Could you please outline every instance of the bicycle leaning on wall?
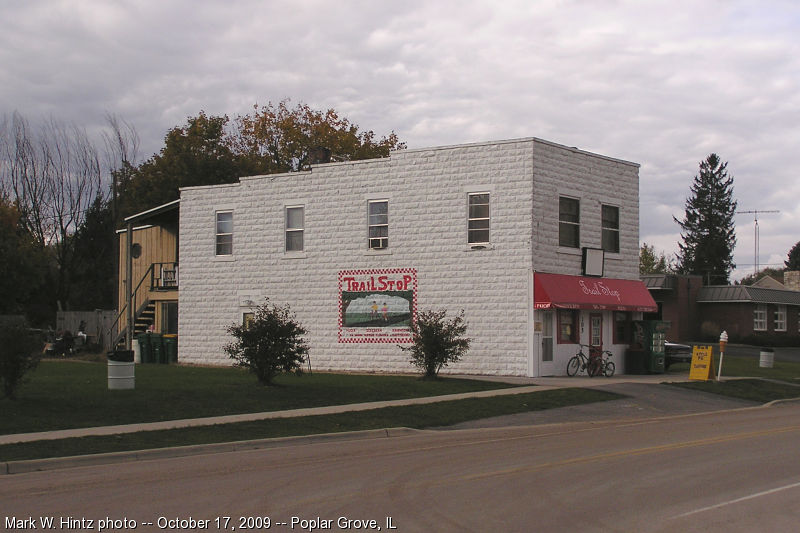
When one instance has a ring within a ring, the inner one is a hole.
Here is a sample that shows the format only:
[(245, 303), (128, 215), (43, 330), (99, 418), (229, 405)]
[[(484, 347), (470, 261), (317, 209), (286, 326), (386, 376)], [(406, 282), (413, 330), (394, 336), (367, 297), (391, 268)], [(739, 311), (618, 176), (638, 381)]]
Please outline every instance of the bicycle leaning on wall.
[[(586, 372), (589, 377), (604, 375), (607, 377), (613, 376), (615, 369), (615, 364), (610, 359), (613, 355), (609, 350), (602, 351), (598, 348), (587, 345), (580, 344), (578, 353), (569, 360), (567, 366), (567, 376), (574, 376), (579, 372)], [(584, 347), (589, 352), (589, 356), (584, 351)]]

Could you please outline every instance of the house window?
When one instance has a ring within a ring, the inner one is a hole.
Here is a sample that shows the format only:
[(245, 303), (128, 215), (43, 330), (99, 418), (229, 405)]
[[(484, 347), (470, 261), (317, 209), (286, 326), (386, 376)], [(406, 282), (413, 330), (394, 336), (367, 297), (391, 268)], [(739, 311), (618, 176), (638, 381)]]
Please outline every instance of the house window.
[(578, 317), (578, 312), (574, 310), (565, 310), (563, 309), (558, 311), (558, 344), (577, 344), (579, 336)]
[(579, 248), (580, 244), (580, 233), (579, 200), (565, 197), (559, 197), (559, 246), (575, 248)]
[(779, 305), (775, 307), (774, 316), (774, 331), (787, 331), (786, 312), (786, 305)]
[(468, 243), (490, 243), (490, 193), (470, 193), (468, 196)]
[(767, 309), (766, 305), (762, 304), (757, 304), (754, 310), (754, 318), (753, 327), (754, 331), (767, 331)]
[(254, 321), (255, 313), (253, 312), (244, 312), (242, 316), (242, 324), (244, 328), (245, 329), (249, 329), (252, 325)]
[(233, 211), (222, 211), (216, 213), (216, 256), (225, 256), (232, 255), (233, 237)]
[(631, 341), (631, 312), (614, 312), (614, 327), (613, 344), (629, 344)]
[(285, 252), (303, 251), (304, 247), (304, 206), (287, 206), (285, 209)]
[(388, 200), (382, 200), (378, 201), (368, 201), (368, 249), (384, 249), (388, 247)]
[(619, 253), (619, 208), (614, 206), (602, 205), (602, 247), (605, 252)]

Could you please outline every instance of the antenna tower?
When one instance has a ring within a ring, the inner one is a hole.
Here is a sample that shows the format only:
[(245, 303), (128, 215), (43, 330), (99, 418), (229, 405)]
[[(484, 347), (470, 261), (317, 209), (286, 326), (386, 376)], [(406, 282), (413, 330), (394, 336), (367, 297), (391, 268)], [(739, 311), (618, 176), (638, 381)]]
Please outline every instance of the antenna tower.
[(737, 211), (736, 214), (754, 214), (754, 275), (758, 273), (759, 269), (759, 234), (758, 213), (779, 213), (779, 210), (746, 210), (744, 211)]

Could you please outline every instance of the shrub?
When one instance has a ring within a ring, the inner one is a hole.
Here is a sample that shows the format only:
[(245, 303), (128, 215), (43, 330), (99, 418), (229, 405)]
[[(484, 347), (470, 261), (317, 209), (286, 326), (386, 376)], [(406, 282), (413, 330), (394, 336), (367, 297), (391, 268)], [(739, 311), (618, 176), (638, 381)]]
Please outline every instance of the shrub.
[(21, 384), (26, 373), (36, 368), (41, 357), (39, 353), (40, 346), (35, 337), (23, 323), (6, 323), (0, 323), (0, 378), (3, 396), (12, 399), (16, 399), (16, 391)]
[(467, 329), (463, 310), (450, 320), (446, 320), (446, 310), (435, 311), (429, 310), (420, 313), (411, 327), (413, 343), (411, 346), (399, 346), (402, 350), (410, 353), (411, 357), (410, 362), (424, 372), (424, 379), (436, 378), (441, 368), (457, 361), (468, 351), (472, 339), (464, 337)]
[(281, 307), (271, 304), (267, 298), (264, 303), (255, 310), (252, 320), (248, 320), (243, 324), (233, 324), (226, 329), (236, 340), (225, 346), (225, 351), (236, 361), (235, 366), (245, 367), (255, 374), (262, 385), (271, 385), (274, 377), (284, 372), (289, 373), (302, 374), (302, 365), (308, 353), (308, 347), (302, 337), (307, 332), (296, 320), (288, 305)]

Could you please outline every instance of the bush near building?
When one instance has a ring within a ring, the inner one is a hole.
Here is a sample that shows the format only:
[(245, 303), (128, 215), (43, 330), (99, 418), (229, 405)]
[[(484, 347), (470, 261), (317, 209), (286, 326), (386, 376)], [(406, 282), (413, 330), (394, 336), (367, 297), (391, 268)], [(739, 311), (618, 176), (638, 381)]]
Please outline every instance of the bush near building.
[(412, 364), (422, 370), (426, 379), (435, 379), (442, 368), (450, 363), (458, 362), (469, 349), (471, 339), (464, 337), (467, 329), (463, 310), (450, 320), (446, 320), (446, 310), (434, 311), (428, 310), (420, 313), (411, 327), (413, 343), (411, 346), (399, 346), (402, 350), (410, 353)]
[(264, 304), (258, 307), (253, 314), (252, 319), (247, 319), (241, 324), (233, 324), (226, 329), (236, 340), (225, 346), (225, 350), (235, 362), (235, 366), (247, 368), (256, 375), (262, 385), (271, 385), (274, 378), (281, 373), (289, 373), (302, 374), (302, 366), (308, 354), (308, 347), (303, 338), (307, 332), (296, 320), (288, 305), (281, 307), (270, 303), (267, 297)]

